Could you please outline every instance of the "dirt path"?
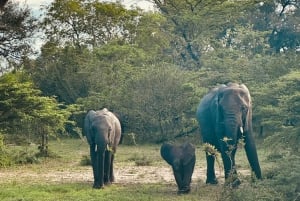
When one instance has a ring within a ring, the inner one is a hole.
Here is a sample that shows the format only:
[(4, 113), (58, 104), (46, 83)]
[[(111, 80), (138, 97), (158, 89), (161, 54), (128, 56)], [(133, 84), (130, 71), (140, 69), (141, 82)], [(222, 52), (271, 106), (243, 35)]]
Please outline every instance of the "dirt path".
[[(51, 169), (47, 171), (46, 167), (42, 165), (40, 166), (36, 166), (31, 169), (27, 167), (25, 168), (21, 167), (12, 169), (0, 169), (0, 183), (13, 182), (19, 183), (25, 181), (33, 183), (76, 183), (80, 182), (87, 183), (92, 183), (93, 181), (92, 169), (88, 166), (81, 166), (65, 168), (60, 170)], [(124, 184), (135, 183), (171, 183), (175, 182), (171, 167), (165, 166), (161, 167), (153, 166), (140, 166), (118, 167), (116, 163), (115, 170), (116, 183)], [(192, 177), (193, 181), (200, 181), (205, 182), (206, 168), (196, 166)], [(218, 180), (223, 181), (222, 171), (216, 171), (217, 177), (222, 177)], [(239, 173), (245, 175), (249, 175), (250, 172), (246, 170), (240, 170)]]
[[(30, 181), (36, 183), (40, 182), (55, 183), (64, 183), (87, 182), (92, 182), (93, 180), (92, 170), (91, 167), (81, 167), (74, 169), (56, 170), (44, 171), (41, 169), (29, 170), (31, 169), (26, 168), (26, 170), (18, 169), (11, 170), (7, 169), (2, 169), (0, 173), (0, 183), (11, 182), (15, 182)], [(144, 166), (134, 166), (130, 167), (116, 167), (115, 170), (116, 183), (126, 184), (127, 183), (155, 183), (164, 182), (168, 183), (174, 181), (174, 179), (171, 168), (166, 167)], [(195, 170), (193, 177), (197, 178), (200, 175), (199, 172), (203, 172), (203, 170)]]

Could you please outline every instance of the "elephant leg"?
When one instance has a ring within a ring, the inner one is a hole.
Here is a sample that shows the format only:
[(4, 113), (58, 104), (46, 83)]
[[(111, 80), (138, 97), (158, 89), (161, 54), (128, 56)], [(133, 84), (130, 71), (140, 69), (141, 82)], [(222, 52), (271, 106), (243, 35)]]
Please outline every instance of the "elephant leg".
[(178, 187), (178, 191), (179, 189), (178, 193), (181, 191), (179, 190), (183, 188), (183, 187), (182, 183), (183, 185), (182, 176), (183, 178), (182, 172), (182, 168), (180, 167), (174, 168), (173, 166), (173, 171), (176, 183)]
[(113, 170), (114, 166), (113, 168), (114, 160), (114, 155), (115, 154), (111, 153), (111, 157), (110, 168), (110, 180), (111, 182), (115, 182), (114, 171)]
[(258, 157), (256, 147), (252, 135), (248, 134), (249, 135), (245, 135), (245, 146), (244, 146), (247, 157), (252, 170), (255, 174), (258, 179), (262, 179), (262, 175), (260, 165), (258, 159)]
[(105, 153), (104, 171), (104, 183), (106, 184), (110, 184), (111, 180), (110, 178), (111, 172), (110, 174), (111, 167), (110, 169), (111, 163), (111, 152), (106, 150)]
[(238, 177), (235, 163), (235, 156), (237, 148), (236, 150), (236, 148), (232, 150), (229, 155), (231, 157), (227, 157), (229, 158), (231, 163), (230, 168), (226, 174), (225, 172), (226, 176), (225, 177), (226, 181), (225, 183), (230, 186), (234, 188), (240, 185), (241, 183), (241, 182)]
[(190, 187), (192, 175), (194, 170), (195, 162), (195, 157), (193, 157), (191, 161), (188, 164), (184, 165), (183, 169), (182, 170), (183, 177), (182, 182), (182, 188), (180, 189), (180, 193), (189, 193), (190, 191)]
[(207, 177), (206, 184), (218, 184), (218, 182), (216, 178), (215, 171), (215, 157), (206, 153), (207, 167)]
[(104, 155), (105, 155), (103, 150), (97, 150), (96, 154), (96, 158), (94, 166), (94, 177), (95, 179), (93, 187), (94, 188), (98, 189), (103, 188), (104, 180)]
[(226, 179), (230, 176), (233, 164), (232, 161), (231, 154), (229, 155), (227, 150), (225, 150), (221, 152), (223, 163), (224, 167), (224, 171), (225, 179)]
[(99, 187), (99, 175), (97, 174), (98, 172), (98, 164), (97, 166), (98, 162), (98, 159), (97, 154), (95, 150), (95, 144), (91, 144), (90, 147), (90, 154), (92, 166), (94, 179), (94, 183), (93, 187), (96, 188), (98, 185)]

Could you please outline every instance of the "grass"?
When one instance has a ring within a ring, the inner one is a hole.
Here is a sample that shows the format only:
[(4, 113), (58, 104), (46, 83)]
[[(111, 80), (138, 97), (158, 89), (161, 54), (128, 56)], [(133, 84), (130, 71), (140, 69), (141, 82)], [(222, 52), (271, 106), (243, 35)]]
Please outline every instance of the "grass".
[(156, 200), (160, 201), (187, 200), (216, 200), (213, 198), (217, 198), (217, 194), (211, 195), (212, 187), (206, 186), (198, 190), (192, 194), (184, 195), (177, 195), (174, 185), (154, 184), (148, 184), (142, 185), (136, 184), (126, 185), (112, 185), (101, 190), (94, 190), (89, 185), (80, 183), (75, 183), (71, 184), (58, 184), (54, 185), (42, 184), (0, 184), (1, 192), (0, 200), (46, 200), (50, 201), (67, 200), (72, 200), (76, 201), (83, 200), (102, 200), (127, 201), (137, 200), (141, 201)]
[[(91, 166), (84, 166), (80, 165), (81, 161), (89, 155), (89, 149), (87, 143), (78, 139), (66, 139), (59, 141), (51, 141), (50, 148), (58, 157), (44, 159), (38, 164), (23, 165), (0, 169), (0, 200), (5, 201), (23, 201), (47, 200), (51, 201), (64, 200), (112, 200), (116, 201), (120, 200), (136, 200), (140, 201), (153, 200), (163, 201), (174, 200), (209, 200), (213, 201), (222, 200), (274, 200), (269, 198), (275, 195), (269, 188), (263, 189), (255, 183), (251, 183), (251, 175), (240, 175), (243, 182), (239, 189), (235, 190), (225, 188), (222, 184), (215, 186), (205, 185), (204, 179), (194, 178), (193, 180), (191, 193), (187, 195), (177, 195), (177, 187), (174, 180), (166, 181), (157, 178), (159, 182), (148, 182), (120, 181), (116, 183), (99, 190), (91, 189), (92, 181), (84, 176), (86, 174), (91, 175)], [(120, 169), (120, 175), (134, 173), (139, 166), (144, 166), (146, 170), (154, 167), (165, 168), (163, 174), (170, 173), (171, 169), (160, 157), (160, 145), (144, 145), (130, 146), (122, 145), (118, 147), (116, 156), (115, 167)], [(195, 170), (206, 169), (205, 155), (201, 146), (197, 145), (196, 154), (197, 158)], [(238, 165), (238, 171), (249, 170), (249, 166), (245, 155), (244, 150), (238, 150), (236, 161)], [(263, 169), (274, 166), (273, 162), (264, 163), (269, 155), (261, 149), (259, 149), (259, 154)], [(71, 173), (76, 173), (82, 177), (70, 180), (67, 175)], [(152, 176), (146, 172), (139, 175), (140, 179), (146, 179)], [(223, 172), (222, 167), (216, 167), (217, 172)], [(52, 180), (59, 175), (63, 179)], [(218, 181), (224, 182), (223, 175)], [(205, 178), (205, 171), (201, 174)]]
[[(174, 190), (175, 185), (154, 184), (150, 184), (140, 185), (136, 184), (126, 185), (112, 185), (102, 190), (95, 190), (90, 187), (90, 185), (84, 184), (75, 183), (71, 184), (58, 184), (54, 185), (42, 184), (12, 184), (6, 185), (2, 184), (0, 185), (1, 191), (1, 200), (47, 200), (51, 201), (64, 200), (108, 200), (121, 201), (141, 200), (139, 201), (154, 200), (200, 200), (200, 196), (200, 194), (205, 195), (205, 191), (209, 189), (203, 189), (200, 191), (196, 191), (199, 195), (193, 194), (188, 195), (178, 196)], [(207, 198), (201, 200), (207, 200), (210, 197), (205, 197)]]

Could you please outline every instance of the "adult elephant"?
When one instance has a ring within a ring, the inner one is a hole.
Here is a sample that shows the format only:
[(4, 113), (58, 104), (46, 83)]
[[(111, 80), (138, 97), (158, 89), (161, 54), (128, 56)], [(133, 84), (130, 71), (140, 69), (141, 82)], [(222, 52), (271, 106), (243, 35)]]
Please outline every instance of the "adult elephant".
[(121, 135), (121, 128), (120, 123), (117, 117), (111, 112), (105, 108), (104, 109), (95, 111), (91, 109), (87, 114), (84, 120), (84, 132), (86, 136), (88, 143), (90, 147), (90, 153), (92, 165), (93, 170), (94, 180), (93, 188), (103, 188), (104, 184), (108, 184), (114, 181), (114, 174), (113, 170), (114, 154), (119, 143)]
[(161, 150), (160, 150), (162, 158), (170, 165), (172, 166), (173, 172), (178, 188), (178, 194), (182, 194), (190, 192), (190, 187), (191, 179), (194, 169), (196, 157), (195, 154), (195, 147), (190, 143), (187, 142), (180, 145), (177, 145), (169, 143), (165, 143), (161, 146)]
[[(241, 183), (237, 176), (235, 162), (235, 156), (239, 139), (243, 139), (245, 144), (244, 145), (245, 151), (252, 170), (258, 179), (262, 179), (261, 169), (259, 163), (255, 144), (252, 133), (252, 106), (250, 93), (247, 87), (243, 84), (230, 83), (227, 85), (222, 85), (212, 90), (206, 95), (202, 99), (197, 109), (196, 116), (200, 126), (200, 130), (204, 143), (208, 143), (214, 146), (221, 154), (223, 162), (226, 183), (234, 187), (238, 186)], [(216, 178), (214, 166), (215, 158), (214, 156), (206, 152), (207, 168), (207, 178), (206, 183), (211, 184), (217, 184), (218, 182)]]

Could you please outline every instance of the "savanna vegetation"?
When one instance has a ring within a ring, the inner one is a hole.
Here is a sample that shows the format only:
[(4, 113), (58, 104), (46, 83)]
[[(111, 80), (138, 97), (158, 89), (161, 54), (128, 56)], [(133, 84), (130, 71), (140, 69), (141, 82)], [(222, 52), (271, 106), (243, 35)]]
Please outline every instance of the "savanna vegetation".
[[(300, 162), (299, 157), (300, 129), (300, 66), (299, 62), (300, 42), (300, 3), (296, 0), (235, 1), (223, 0), (190, 1), (174, 0), (166, 1), (152, 0), (156, 11), (145, 11), (138, 8), (126, 9), (122, 4), (92, 0), (55, 0), (44, 9), (44, 16), (38, 19), (30, 13), (30, 9), (12, 1), (0, 6), (0, 56), (1, 60), (0, 95), (0, 166), (4, 168), (16, 168), (20, 164), (37, 163), (41, 160), (56, 160), (58, 146), (50, 147), (49, 142), (71, 138), (80, 140), (83, 116), (88, 109), (99, 109), (105, 107), (119, 114), (124, 130), (124, 144), (151, 144), (155, 147), (167, 140), (190, 140), (200, 147), (198, 126), (195, 119), (196, 108), (202, 96), (215, 85), (232, 81), (246, 84), (250, 90), (253, 100), (253, 125), (260, 153), (264, 154), (262, 162), (264, 181), (248, 181), (238, 189), (225, 191), (215, 200), (300, 200)], [(26, 188), (30, 191), (35, 188), (48, 188), (53, 191), (67, 192), (82, 189), (98, 194), (82, 184), (34, 184), (27, 183)], [(171, 199), (157, 194), (164, 185), (158, 187), (150, 184), (140, 191), (135, 186), (130, 190), (142, 194), (154, 194), (162, 200)], [(36, 37), (41, 37), (41, 31), (45, 34), (40, 52), (36, 54), (32, 41)], [(124, 193), (131, 189), (124, 186), (112, 186), (112, 190)], [(7, 192), (17, 191), (23, 184), (11, 184)], [(10, 150), (17, 145), (22, 149)], [(205, 192), (200, 192), (198, 197), (205, 196)], [(108, 189), (102, 193), (110, 193)]]

